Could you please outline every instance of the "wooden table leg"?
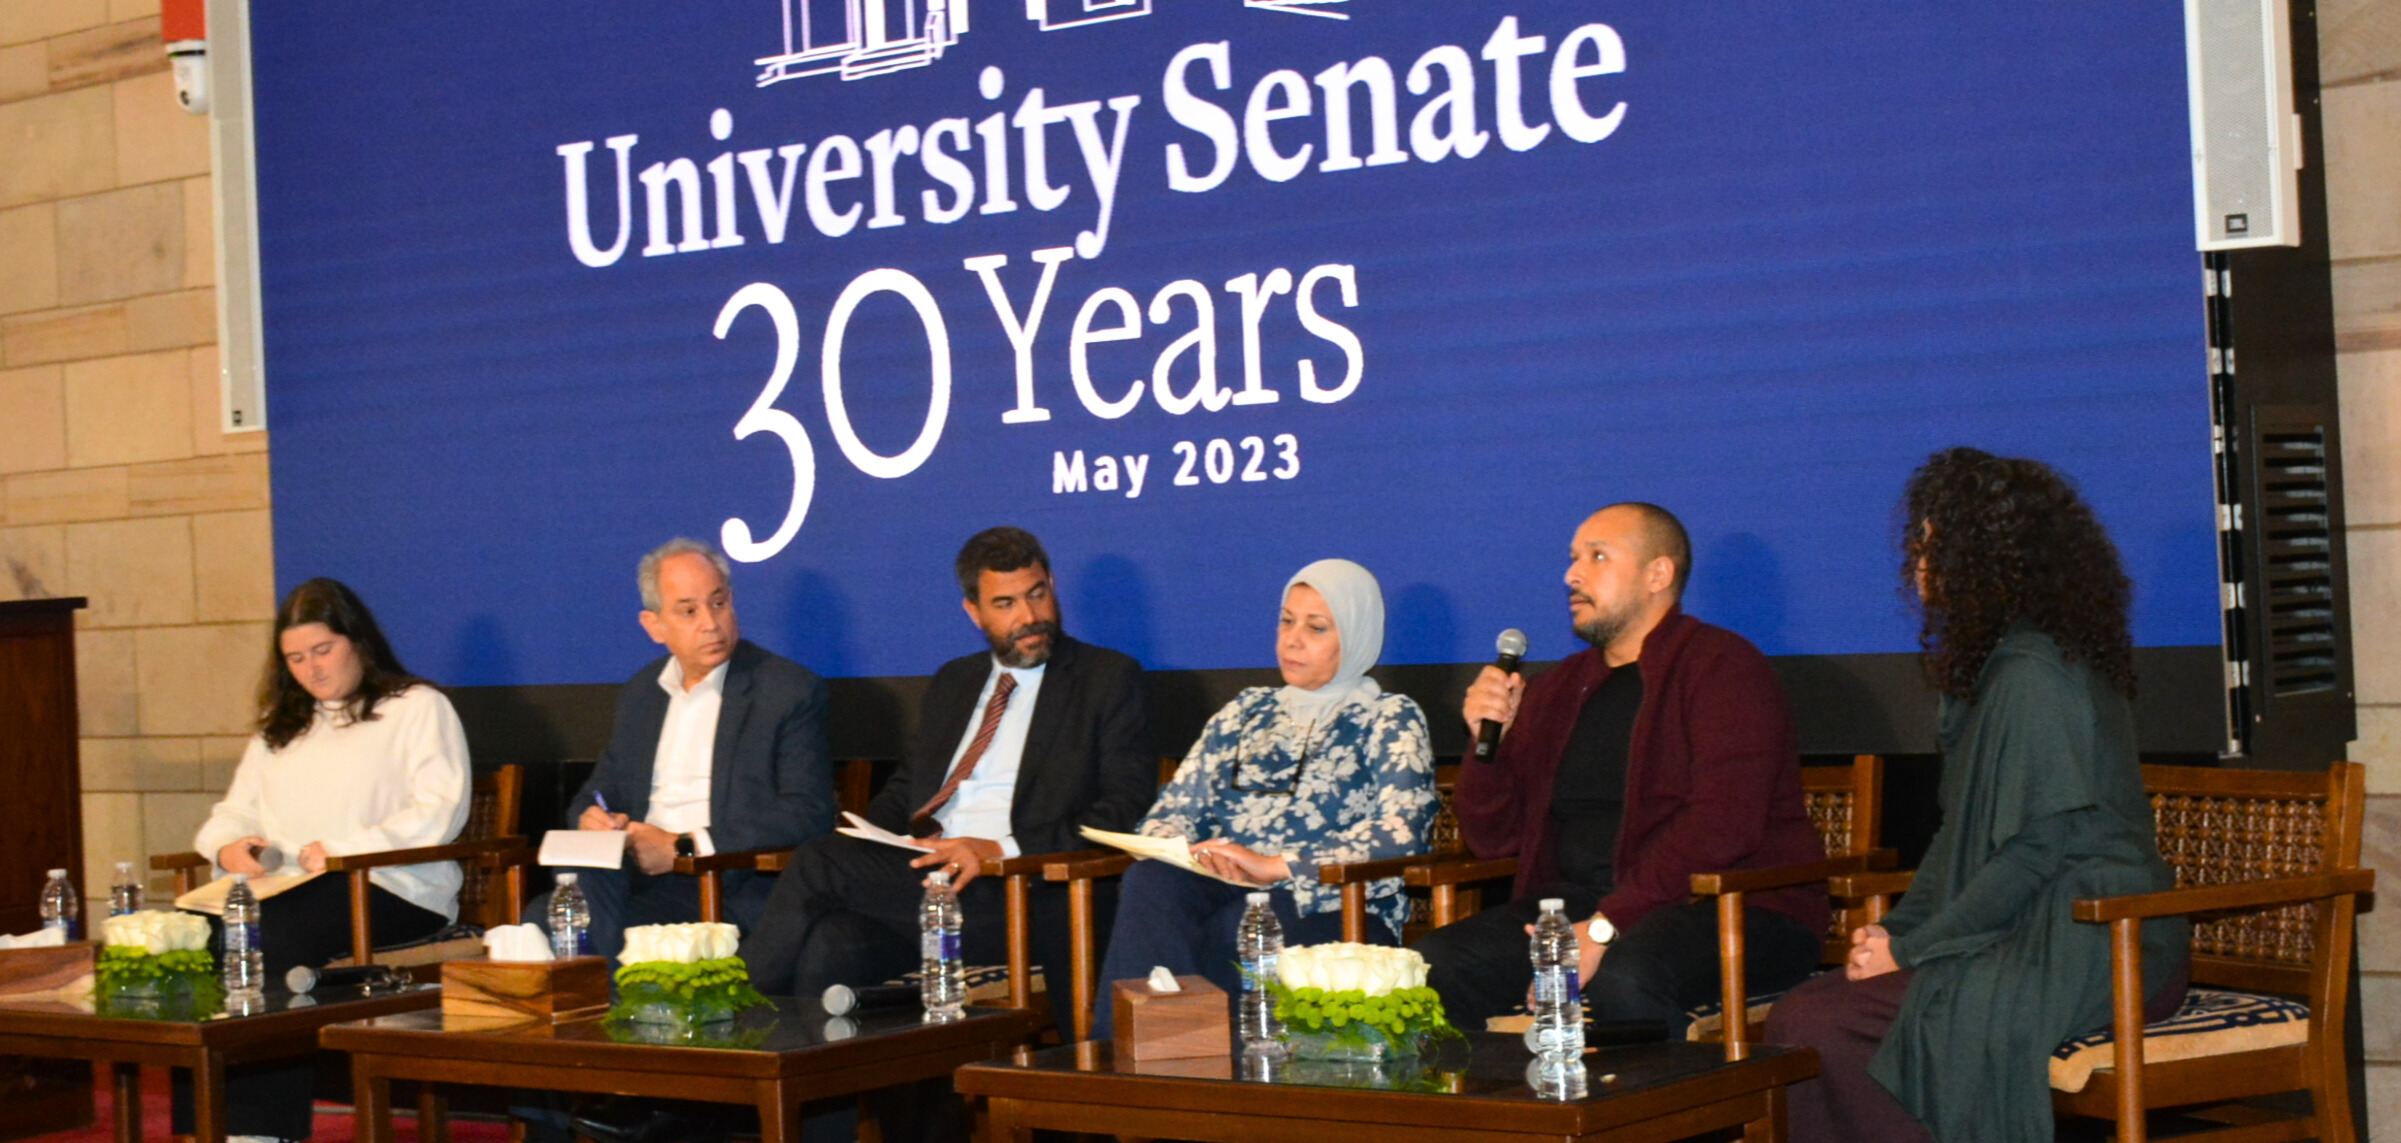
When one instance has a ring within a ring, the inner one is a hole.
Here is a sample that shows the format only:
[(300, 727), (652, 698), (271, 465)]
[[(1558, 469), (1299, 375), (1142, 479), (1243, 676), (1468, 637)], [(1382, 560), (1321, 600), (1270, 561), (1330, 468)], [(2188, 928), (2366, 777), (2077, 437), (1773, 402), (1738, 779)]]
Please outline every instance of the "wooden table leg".
[(114, 1099), (113, 1132), (116, 1143), (141, 1143), (143, 1114), (140, 1087), (140, 1065), (130, 1062), (118, 1061), (111, 1064)]
[(417, 1137), (420, 1143), (448, 1143), (447, 1098), (432, 1081), (420, 1081), (418, 1099), (418, 1126)]
[(758, 1083), (756, 1105), (760, 1126), (760, 1143), (797, 1143), (801, 1134), (800, 1114), (802, 1103), (789, 1097), (780, 1080), (763, 1080)]
[(226, 1132), (225, 1062), (222, 1053), (204, 1050), (195, 1054), (192, 1070), (193, 1125), (195, 1143), (224, 1143)]
[(1762, 1095), (1762, 1116), (1744, 1124), (1744, 1143), (1784, 1143), (1788, 1136), (1787, 1089), (1784, 1085), (1778, 1084), (1768, 1088)]
[(394, 1143), (390, 1080), (372, 1069), (369, 1057), (358, 1053), (352, 1053), (354, 1116), (354, 1138), (361, 1143)]
[(980, 1098), (976, 1100), (979, 1138), (983, 1143), (1031, 1143), (1032, 1131), (1024, 1122), (1022, 1101), (1002, 1098)]

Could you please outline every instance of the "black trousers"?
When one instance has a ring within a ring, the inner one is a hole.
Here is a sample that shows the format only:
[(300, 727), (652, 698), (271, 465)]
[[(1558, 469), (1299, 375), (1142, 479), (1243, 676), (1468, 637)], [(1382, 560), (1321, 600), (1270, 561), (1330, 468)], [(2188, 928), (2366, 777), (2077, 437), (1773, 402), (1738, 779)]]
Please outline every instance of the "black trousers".
[[(327, 875), (261, 902), (260, 936), (268, 980), (279, 983), (290, 968), (300, 965), (318, 967), (351, 953), (349, 880), (345, 875)], [(311, 1057), (228, 1067), (226, 1074), (227, 1131), (232, 1134), (304, 1139), (311, 1135), (315, 1069)], [(378, 887), (369, 887), (369, 916), (377, 944), (396, 944), (431, 936), (450, 924), (445, 918)], [(191, 1076), (180, 1068), (171, 1074), (172, 1123), (175, 1134), (192, 1134)], [(212, 953), (222, 956), (222, 921), (212, 921)]]
[[(912, 852), (832, 833), (799, 847), (767, 898), (765, 908), (739, 949), (757, 988), (770, 995), (818, 996), (829, 984), (863, 985), (883, 982), (920, 967), (918, 911), (923, 898), (923, 870), (910, 867)], [(980, 877), (961, 892), (963, 954), (970, 964), (1000, 964), (1007, 954), (1004, 891), (998, 878)], [(1033, 891), (1033, 951), (1053, 996), (1064, 997), (1069, 959), (1064, 886), (1040, 882)], [(1114, 902), (1113, 885), (1102, 882), (1096, 930), (1106, 934)]]
[[(1591, 980), (1581, 982), (1587, 1010), (1592, 1021), (1658, 1023), (1672, 1040), (1685, 1034), (1689, 1008), (1717, 999), (1720, 985), (1715, 904), (1701, 902), (1660, 909), (1621, 929)], [(1597, 910), (1601, 895), (1579, 886), (1556, 884), (1429, 933), (1414, 946), (1428, 962), (1428, 983), (1442, 995), (1448, 1020), (1464, 1030), (1481, 1029), (1489, 1017), (1506, 1014), (1522, 1005), (1533, 978), (1526, 927), (1538, 919), (1540, 898), (1563, 897), (1567, 916), (1581, 921)], [(1753, 994), (1787, 989), (1805, 979), (1820, 963), (1822, 936), (1784, 914), (1756, 908), (1746, 910), (1747, 986)]]

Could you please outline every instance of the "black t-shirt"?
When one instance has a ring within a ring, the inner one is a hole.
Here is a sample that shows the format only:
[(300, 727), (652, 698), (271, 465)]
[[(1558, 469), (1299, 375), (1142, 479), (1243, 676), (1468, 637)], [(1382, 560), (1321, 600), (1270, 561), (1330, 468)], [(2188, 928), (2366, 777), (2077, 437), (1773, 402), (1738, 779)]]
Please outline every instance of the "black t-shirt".
[(1631, 733), (1642, 702), (1643, 683), (1637, 663), (1615, 668), (1587, 699), (1559, 763), (1554, 782), (1550, 811), (1555, 828), (1557, 866), (1561, 879), (1605, 895), (1614, 888), (1614, 852), (1623, 816)]

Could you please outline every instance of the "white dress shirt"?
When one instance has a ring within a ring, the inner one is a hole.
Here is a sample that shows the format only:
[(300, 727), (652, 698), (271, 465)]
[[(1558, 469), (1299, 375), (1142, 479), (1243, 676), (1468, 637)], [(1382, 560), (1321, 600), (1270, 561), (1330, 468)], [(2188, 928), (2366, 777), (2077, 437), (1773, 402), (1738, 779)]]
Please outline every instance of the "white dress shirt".
[(715, 739), (730, 662), (720, 664), (689, 690), (684, 685), (686, 676), (679, 660), (671, 657), (657, 680), (670, 697), (653, 761), (653, 782), (645, 821), (672, 834), (693, 834), (696, 852), (705, 856), (715, 851), (706, 831), (711, 823), (711, 798)]
[(1006, 857), (1020, 856), (1021, 850), (1013, 835), (1011, 818), (1014, 790), (1032, 716), (1047, 665), (1028, 668), (1004, 667), (995, 658), (994, 668), (977, 697), (969, 723), (943, 775), (954, 771), (979, 730), (997, 680), (1005, 672), (1017, 680), (994, 737), (970, 777), (962, 781), (950, 800), (934, 814), (944, 837), (974, 837), (997, 840)]
[[(280, 872), (296, 872), (301, 848), (320, 841), (330, 856), (347, 856), (445, 844), (455, 840), (467, 821), (470, 795), (469, 755), (463, 729), (449, 701), (434, 687), (419, 685), (381, 701), (370, 720), (349, 723), (321, 706), (309, 729), (277, 750), (253, 735), (225, 796), (196, 833), (193, 847), (213, 860), (223, 847), (245, 836), (260, 836), (283, 851), (289, 864)], [(462, 875), (458, 862), (445, 861), (370, 870), (370, 882), (424, 909), (455, 920)]]

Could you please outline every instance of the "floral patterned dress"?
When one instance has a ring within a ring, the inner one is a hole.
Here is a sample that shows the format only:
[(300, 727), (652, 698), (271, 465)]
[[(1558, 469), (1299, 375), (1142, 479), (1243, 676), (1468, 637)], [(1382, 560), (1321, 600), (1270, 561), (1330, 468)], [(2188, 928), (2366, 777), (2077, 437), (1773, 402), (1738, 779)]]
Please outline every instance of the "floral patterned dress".
[[(1438, 805), (1430, 740), (1422, 710), (1407, 696), (1392, 694), (1343, 704), (1310, 723), (1291, 716), (1271, 688), (1249, 688), (1214, 715), (1137, 830), (1143, 834), (1235, 842), (1262, 854), (1286, 856), (1294, 874), (1287, 885), (1301, 914), (1339, 911), (1340, 887), (1318, 883), (1318, 867), (1424, 853)], [(1408, 911), (1399, 878), (1389, 878), (1368, 886), (1368, 908), (1398, 936)]]

